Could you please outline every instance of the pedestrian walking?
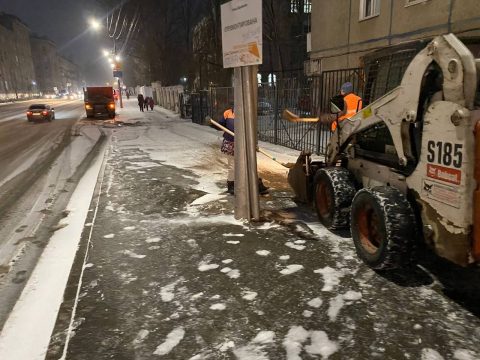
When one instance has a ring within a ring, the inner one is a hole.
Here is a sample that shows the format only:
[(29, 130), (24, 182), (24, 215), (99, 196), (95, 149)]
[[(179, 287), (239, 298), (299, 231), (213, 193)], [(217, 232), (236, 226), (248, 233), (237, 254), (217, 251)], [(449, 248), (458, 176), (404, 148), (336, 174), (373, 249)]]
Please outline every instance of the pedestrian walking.
[[(221, 147), (221, 151), (225, 156), (227, 160), (227, 192), (232, 195), (234, 195), (234, 181), (235, 177), (234, 160), (234, 136), (225, 131), (224, 131), (223, 135), (223, 139)], [(234, 121), (235, 117), (234, 110), (233, 106), (230, 106), (224, 113), (222, 118), (219, 120), (219, 124), (223, 126), (229, 130), (234, 133)], [(269, 188), (264, 185), (262, 180), (263, 179), (259, 178), (258, 186), (260, 194), (264, 195), (268, 193)]]
[(138, 105), (140, 109), (141, 112), (144, 112), (144, 104), (145, 100), (142, 94), (138, 94), (137, 98), (138, 100)]
[(151, 111), (153, 111), (154, 105), (154, 101), (152, 97), (150, 97), (149, 100), (148, 104), (149, 104)]
[(144, 110), (145, 108), (148, 112), (148, 107), (149, 97), (146, 97), (144, 101)]
[(128, 101), (130, 97), (130, 95), (129, 91), (126, 91), (126, 96)]

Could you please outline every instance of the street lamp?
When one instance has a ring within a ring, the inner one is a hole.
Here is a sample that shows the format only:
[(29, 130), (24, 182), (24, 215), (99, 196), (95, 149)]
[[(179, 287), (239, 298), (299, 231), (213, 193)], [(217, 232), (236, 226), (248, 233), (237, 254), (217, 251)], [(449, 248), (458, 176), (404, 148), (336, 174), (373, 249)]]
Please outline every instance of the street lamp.
[(104, 49), (103, 50), (103, 54), (106, 58), (107, 57), (111, 54), (110, 53), (108, 50)]
[(91, 18), (89, 21), (91, 27), (94, 31), (98, 31), (101, 27), (101, 23), (96, 19), (95, 18)]
[(116, 54), (115, 59), (117, 62), (121, 61), (121, 58), (118, 54), (117, 56)]

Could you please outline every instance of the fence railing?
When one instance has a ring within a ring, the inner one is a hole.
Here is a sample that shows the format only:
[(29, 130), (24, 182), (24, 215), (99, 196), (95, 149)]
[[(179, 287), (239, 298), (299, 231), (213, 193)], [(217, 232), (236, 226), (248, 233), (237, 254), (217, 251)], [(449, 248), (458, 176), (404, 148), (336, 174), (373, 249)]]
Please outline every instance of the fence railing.
[[(325, 154), (327, 145), (331, 134), (328, 126), (319, 122), (307, 123), (292, 123), (282, 118), (283, 110), (287, 109), (302, 117), (316, 117), (329, 112), (329, 99), (339, 92), (341, 85), (348, 81), (353, 84), (355, 92), (361, 96), (363, 85), (363, 71), (359, 68), (354, 68), (323, 72), (318, 76), (277, 77), (276, 83), (269, 83), (259, 84), (258, 90), (257, 119), (257, 133), (260, 140), (302, 151), (310, 151), (319, 155)], [(184, 95), (181, 104), (181, 113), (188, 117), (190, 108), (192, 121), (201, 124), (205, 124), (205, 117), (208, 115), (216, 119), (220, 118), (225, 110), (233, 103), (234, 96), (233, 87), (217, 87), (207, 90)]]

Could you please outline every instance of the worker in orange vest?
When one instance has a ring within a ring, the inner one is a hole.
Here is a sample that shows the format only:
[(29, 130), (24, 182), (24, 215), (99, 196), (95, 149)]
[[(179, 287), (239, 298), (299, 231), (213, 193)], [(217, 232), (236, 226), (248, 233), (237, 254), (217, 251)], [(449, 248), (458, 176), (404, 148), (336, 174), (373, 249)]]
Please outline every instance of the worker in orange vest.
[[(338, 114), (338, 121), (339, 123), (344, 120), (353, 117), (358, 111), (362, 109), (363, 105), (361, 97), (360, 97), (353, 93), (353, 84), (350, 82), (346, 82), (341, 86), (340, 93), (343, 97), (344, 101), (344, 110)], [(331, 130), (332, 132), (336, 131), (337, 126), (337, 122), (334, 120), (331, 124)]]
[[(234, 177), (235, 179), (234, 170), (234, 136), (224, 131), (222, 144), (221, 147), (221, 152), (226, 155), (227, 161), (227, 192), (232, 195), (234, 195)], [(223, 117), (219, 120), (219, 124), (223, 126), (227, 129), (234, 133), (234, 129), (235, 115), (233, 106), (233, 102), (230, 102), (229, 108), (223, 113)], [(269, 187), (265, 186), (261, 178), (258, 178), (258, 187), (260, 195), (264, 195), (268, 194)]]

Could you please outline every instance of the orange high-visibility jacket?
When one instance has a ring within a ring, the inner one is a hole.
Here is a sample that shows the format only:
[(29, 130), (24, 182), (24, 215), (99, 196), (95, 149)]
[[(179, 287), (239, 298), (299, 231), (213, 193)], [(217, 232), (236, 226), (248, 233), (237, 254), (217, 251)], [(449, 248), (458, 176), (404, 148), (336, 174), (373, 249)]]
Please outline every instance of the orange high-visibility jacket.
[[(362, 109), (362, 105), (363, 106), (361, 97), (358, 96), (352, 93), (350, 93), (344, 97), (345, 103), (346, 101), (347, 109), (346, 114), (340, 117), (339, 117), (338, 121), (340, 122), (346, 119), (348, 119), (355, 115), (358, 111)], [(337, 122), (336, 121), (331, 124), (331, 131), (333, 132), (336, 130), (337, 126)]]

